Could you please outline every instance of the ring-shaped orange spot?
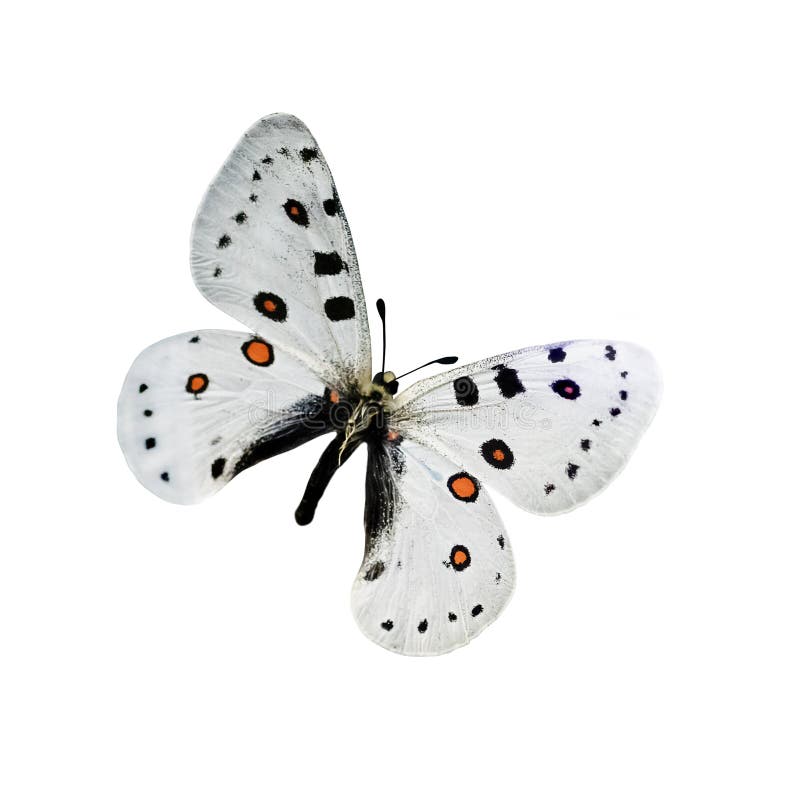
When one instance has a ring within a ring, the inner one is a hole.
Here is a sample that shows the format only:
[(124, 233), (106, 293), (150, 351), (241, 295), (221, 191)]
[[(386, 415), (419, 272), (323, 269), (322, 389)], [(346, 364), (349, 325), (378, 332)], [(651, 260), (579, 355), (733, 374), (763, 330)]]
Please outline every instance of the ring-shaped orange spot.
[(276, 322), (284, 322), (287, 317), (287, 309), (285, 301), (275, 293), (263, 291), (257, 293), (253, 299), (254, 305), (258, 313)]
[(447, 484), (449, 489), (454, 497), (465, 502), (474, 502), (477, 498), (479, 489), (477, 481), (469, 473), (462, 472), (454, 475), (449, 478)]
[(267, 366), (273, 363), (274, 357), (274, 353), (272, 347), (265, 341), (258, 339), (253, 339), (244, 343), (242, 347), (242, 352), (249, 362), (258, 366)]
[(490, 439), (482, 443), (480, 450), (483, 459), (494, 468), (501, 470), (506, 470), (511, 469), (515, 461), (513, 452), (506, 442), (500, 439)]
[(450, 554), (450, 565), (458, 572), (462, 571), (471, 565), (471, 556), (468, 548), (462, 545), (454, 545)]
[(208, 386), (209, 382), (208, 376), (200, 372), (189, 376), (185, 387), (187, 392), (197, 395), (205, 391)]

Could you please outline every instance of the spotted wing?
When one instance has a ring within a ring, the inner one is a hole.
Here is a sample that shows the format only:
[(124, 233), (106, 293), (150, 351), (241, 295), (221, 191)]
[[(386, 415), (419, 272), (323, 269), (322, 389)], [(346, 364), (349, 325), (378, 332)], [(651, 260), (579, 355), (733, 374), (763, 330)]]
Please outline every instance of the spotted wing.
[(476, 480), (464, 476), (462, 466), (413, 441), (382, 441), (370, 444), (367, 478), (365, 557), (352, 590), (352, 608), (358, 624), (367, 637), (386, 648), (407, 655), (433, 655), (445, 653), (469, 642), (500, 614), (511, 594), (514, 583), (514, 565), (510, 546), (501, 521), (489, 497)]
[(498, 356), (419, 382), (398, 397), (391, 422), (404, 436), (432, 447), (527, 510), (542, 514), (560, 513), (579, 506), (605, 487), (622, 469), (655, 412), (660, 398), (660, 379), (656, 363), (648, 352), (634, 344), (603, 341), (575, 341), (525, 349)]
[(240, 140), (206, 193), (195, 219), (192, 243), (192, 271), (196, 284), (208, 300), (249, 327), (277, 349), (291, 354), (332, 386), (345, 388), (371, 376), (371, 350), (366, 310), (354, 246), (331, 174), (317, 143), (303, 123), (290, 115), (276, 114), (259, 120)]
[(162, 498), (177, 503), (192, 504), (212, 494), (243, 469), (263, 459), (289, 449), (331, 429), (329, 396), (319, 378), (284, 352), (276, 352), (263, 341), (243, 333), (214, 330), (202, 330), (174, 336), (154, 344), (138, 356), (126, 377), (118, 403), (118, 437), (129, 466), (143, 485)]

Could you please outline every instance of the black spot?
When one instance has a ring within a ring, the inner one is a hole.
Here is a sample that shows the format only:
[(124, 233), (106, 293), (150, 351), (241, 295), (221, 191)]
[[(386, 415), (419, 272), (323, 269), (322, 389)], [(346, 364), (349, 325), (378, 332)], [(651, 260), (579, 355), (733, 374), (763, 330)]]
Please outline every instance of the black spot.
[(473, 617), (476, 617), (484, 611), (483, 607), (481, 604), (477, 604), (472, 608), (471, 613)]
[(427, 619), (422, 619), (424, 620), (420, 621), (417, 627), (419, 633), (424, 633), (427, 631), (428, 627), (428, 623)]
[(261, 176), (258, 170), (257, 169), (253, 171), (252, 177), (252, 181), (259, 181), (261, 180)]
[(621, 412), (622, 411), (618, 408), (611, 408), (610, 411), (611, 416), (614, 417), (618, 416)]
[(508, 399), (526, 391), (524, 387), (519, 379), (517, 370), (505, 366), (501, 364), (492, 368), (498, 372), (494, 379), (498, 386), (503, 397)]
[(381, 623), (381, 627), (385, 630), (388, 631), (392, 630), (393, 626), (393, 622), (391, 619), (387, 619), (387, 620)]
[(231, 239), (229, 235), (225, 234), (218, 239), (217, 249), (223, 249), (227, 247), (231, 244)]
[(216, 267), (213, 273), (213, 277), (220, 277), (222, 273), (222, 269), (220, 267)]
[(281, 322), (285, 321), (287, 317), (287, 307), (285, 301), (276, 294), (268, 292), (259, 292), (253, 299), (254, 305), (257, 311), (264, 316), (274, 321)]
[(576, 476), (579, 469), (579, 466), (572, 463), (568, 463), (566, 470), (566, 474), (570, 480), (574, 480)]
[(198, 343), (200, 340), (199, 336), (194, 336), (188, 341), (191, 343)]
[(478, 388), (472, 379), (466, 375), (453, 380), (453, 384), (456, 401), (460, 406), (473, 406), (479, 401), (479, 393)]
[(309, 224), (309, 220), (307, 212), (303, 204), (296, 200), (292, 199), (288, 199), (284, 204), (283, 207), (290, 220), (299, 225), (307, 228)]
[(211, 464), (211, 472), (212, 478), (216, 479), (220, 477), (222, 474), (226, 464), (226, 458), (218, 458)]
[(628, 400), (628, 392), (625, 390), (621, 390), (619, 393), (620, 399), (624, 401)]
[(584, 451), (588, 452), (590, 450), (591, 446), (591, 440), (587, 439), (582, 439), (581, 442), (581, 447)]
[(598, 427), (602, 424), (601, 420), (595, 419), (592, 421), (592, 425)]
[(249, 197), (250, 202), (256, 203), (258, 199), (258, 195), (254, 193), (251, 193)]
[(551, 483), (549, 483), (545, 485), (544, 490), (546, 495), (548, 495), (556, 489), (555, 485)]
[(141, 383), (139, 387), (139, 393), (143, 393), (144, 392), (148, 389), (148, 385), (144, 383)]
[(471, 556), (468, 548), (462, 545), (455, 545), (451, 550), (449, 563), (455, 571), (462, 571), (471, 565)]
[(481, 445), (481, 453), (485, 461), (495, 468), (503, 470), (510, 469), (514, 462), (514, 457), (513, 453), (505, 442), (499, 439), (489, 439)]
[(216, 436), (210, 441), (211, 446), (215, 446), (221, 442), (221, 438), (220, 436)]
[(550, 384), (553, 391), (563, 398), (573, 400), (577, 399), (581, 394), (579, 385), (574, 381), (570, 379), (560, 379)]
[(364, 580), (371, 581), (375, 580), (381, 576), (385, 570), (385, 565), (383, 561), (377, 561), (367, 569), (364, 575)]
[(153, 412), (151, 411), (153, 410), (147, 409), (143, 411), (144, 416), (148, 417), (152, 416)]
[(314, 148), (304, 148), (300, 150), (300, 156), (304, 162), (308, 162), (318, 157), (318, 150)]
[(167, 472), (162, 472), (160, 476), (161, 480), (165, 482), (169, 482), (169, 473)]
[(501, 549), (502, 550), (503, 550), (505, 546), (505, 540), (503, 535), (502, 534), (497, 537), (498, 546), (499, 545)]
[(497, 572), (495, 578), (496, 583), (498, 583), (500, 582), (502, 578), (501, 573)]
[(557, 347), (550, 350), (548, 356), (549, 361), (555, 363), (563, 362), (566, 357), (566, 353), (561, 347)]
[(328, 216), (335, 216), (339, 212), (340, 208), (340, 204), (337, 198), (331, 198), (323, 201), (323, 207), (325, 211)]
[(616, 357), (616, 351), (611, 345), (607, 345), (605, 348), (606, 351), (605, 356), (607, 359), (613, 361)]
[(269, 155), (265, 155), (265, 156), (261, 161), (262, 164), (269, 165), (273, 163), (273, 159)]
[(355, 307), (352, 299), (344, 296), (330, 297), (325, 301), (324, 305), (325, 313), (331, 321), (341, 321), (354, 318), (355, 314)]
[(284, 147), (280, 147), (277, 152), (281, 155), (288, 157), (290, 155), (289, 152), (288, 148)]
[(243, 224), (247, 219), (247, 213), (241, 211), (235, 215), (234, 220), (237, 224)]
[(622, 371), (620, 374), (622, 378), (627, 378), (628, 374), (629, 374), (628, 371)]
[(449, 612), (448, 615), (448, 620), (452, 622), (457, 620), (457, 616), (454, 612)]
[(314, 266), (314, 271), (316, 275), (337, 275), (343, 270), (348, 271), (347, 266), (342, 260), (338, 253), (334, 252), (325, 253), (321, 252), (314, 252), (315, 261)]
[(156, 444), (156, 439), (152, 437), (150, 437), (145, 440), (145, 446), (147, 450), (154, 448)]

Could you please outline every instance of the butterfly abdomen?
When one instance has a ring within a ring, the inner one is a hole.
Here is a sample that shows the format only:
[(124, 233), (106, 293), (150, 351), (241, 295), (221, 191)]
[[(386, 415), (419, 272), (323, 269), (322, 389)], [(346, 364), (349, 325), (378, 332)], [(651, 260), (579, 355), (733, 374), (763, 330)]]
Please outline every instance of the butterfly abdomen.
[(330, 414), (329, 426), (338, 433), (322, 454), (309, 479), (302, 499), (295, 513), (297, 524), (306, 525), (312, 521), (318, 504), (335, 472), (350, 456), (363, 441), (378, 442), (383, 441), (386, 431), (385, 401), (388, 396), (385, 390), (373, 383), (366, 396), (353, 393), (349, 398), (341, 398), (337, 391), (326, 392), (327, 404), (324, 409)]

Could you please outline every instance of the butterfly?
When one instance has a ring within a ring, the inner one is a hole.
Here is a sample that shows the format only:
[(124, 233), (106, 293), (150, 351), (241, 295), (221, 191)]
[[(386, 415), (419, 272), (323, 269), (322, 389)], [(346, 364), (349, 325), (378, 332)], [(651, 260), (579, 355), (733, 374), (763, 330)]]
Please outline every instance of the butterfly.
[[(310, 477), (295, 516), (298, 524), (308, 524), (332, 476), (362, 442), (367, 448), (364, 557), (352, 588), (352, 611), (364, 635), (389, 650), (410, 655), (440, 655), (468, 643), (502, 612), (516, 581), (511, 545), (487, 488), (495, 489), (529, 512), (547, 515), (573, 510), (603, 489), (619, 473), (654, 414), (661, 394), (658, 368), (650, 353), (631, 343), (600, 340), (566, 341), (509, 352), (424, 379), (398, 394), (400, 376), (386, 370), (385, 303), (377, 301), (383, 328), (383, 363), (373, 375), (367, 311), (352, 237), (328, 166), (307, 127), (293, 115), (273, 114), (258, 121), (243, 136), (208, 189), (193, 224), (191, 262), (193, 278), (204, 297), (253, 331), (197, 330), (163, 340), (142, 351), (129, 370), (118, 402), (118, 438), (129, 466), (144, 486), (167, 501), (190, 504), (212, 495), (243, 470), (322, 435), (333, 435)], [(429, 363), (453, 364), (458, 359), (447, 357)]]

